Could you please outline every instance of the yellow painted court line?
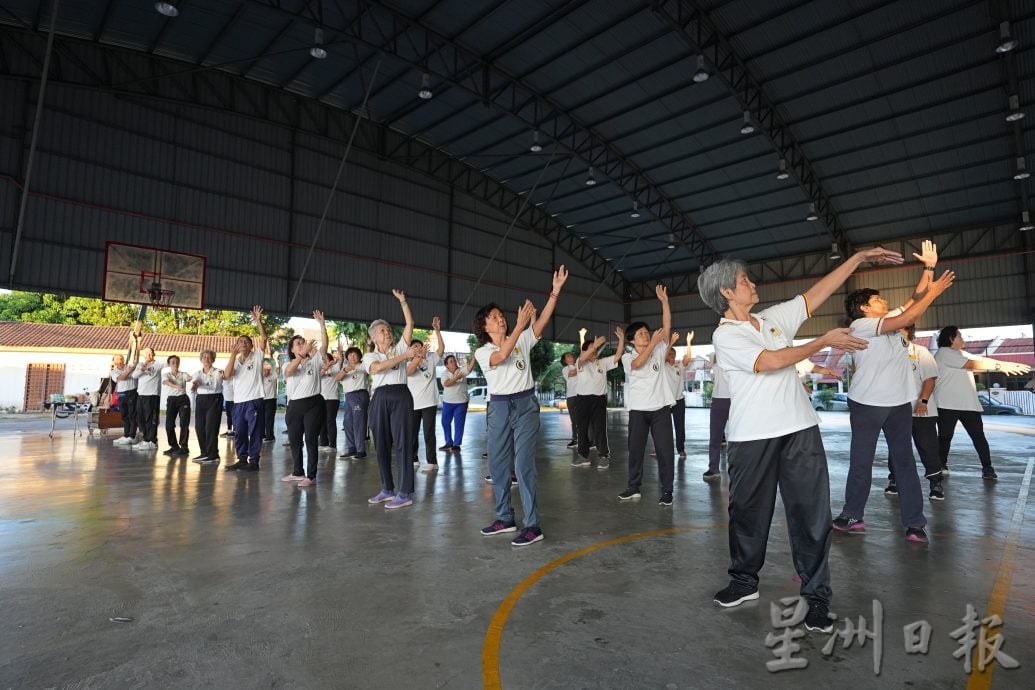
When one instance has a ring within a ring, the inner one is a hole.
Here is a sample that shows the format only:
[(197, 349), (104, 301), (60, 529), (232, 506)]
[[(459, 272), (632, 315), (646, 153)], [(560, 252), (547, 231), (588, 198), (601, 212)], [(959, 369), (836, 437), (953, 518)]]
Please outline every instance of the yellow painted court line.
[[(1023, 479), (1000, 564), (990, 598), (985, 617), (997, 615), (1005, 620), (1004, 615), (1006, 603), (1013, 577), (1014, 563), (1022, 526), (1024, 513), (1035, 463), (1035, 459), (1030, 458)], [(983, 672), (978, 670), (978, 656), (979, 650), (975, 648), (972, 660), (972, 669), (967, 686), (967, 690), (986, 690), (991, 687), (992, 677), (996, 663), (993, 661), (986, 666)], [(1002, 628), (988, 630), (993, 634), (1003, 634)], [(1002, 651), (1009, 653), (1010, 649)]]
[(722, 527), (726, 525), (710, 525), (664, 529), (638, 533), (601, 542), (569, 553), (541, 567), (514, 588), (497, 609), (489, 624), (483, 645), (482, 657), (483, 687), (487, 690), (501, 690), (499, 662), (500, 650), (504, 627), (514, 607), (523, 594), (546, 575), (563, 565), (586, 555), (605, 548), (645, 538)]

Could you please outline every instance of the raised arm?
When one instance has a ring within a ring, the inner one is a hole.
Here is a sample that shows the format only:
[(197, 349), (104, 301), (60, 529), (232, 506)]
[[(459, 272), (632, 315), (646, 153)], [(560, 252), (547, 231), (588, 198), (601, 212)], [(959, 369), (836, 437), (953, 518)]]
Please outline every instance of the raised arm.
[(401, 339), (408, 347), (411, 343), (412, 336), (414, 325), (414, 320), (404, 292), (400, 290), (393, 289), (392, 293), (399, 301), (404, 318), (405, 323)]
[(1032, 369), (1028, 365), (985, 357), (981, 357), (977, 359), (968, 359), (963, 368), (968, 370), (977, 371), (990, 371), (999, 372), (1009, 375), (1021, 375), (1026, 374)]
[(551, 293), (543, 309), (538, 318), (533, 325), (533, 332), (537, 338), (541, 338), (553, 314), (561, 289), (568, 277), (568, 273), (564, 265), (560, 265), (558, 270), (553, 273)]
[(879, 246), (857, 252), (807, 290), (804, 294), (810, 314), (814, 313), (855, 271), (863, 263), (868, 261), (878, 263), (901, 264), (904, 260), (901, 254), (883, 248)]
[(535, 306), (527, 299), (518, 312), (517, 320), (512, 331), (506, 339), (500, 349), (491, 355), (489, 363), (491, 367), (497, 366), (508, 358), (516, 346), (518, 340), (530, 322), (535, 311)]
[(437, 340), (437, 348), (436, 353), (437, 359), (441, 360), (444, 354), (444, 341), (441, 332), (441, 323), (439, 317), (435, 316), (432, 321), (432, 324), (435, 336)]
[(667, 289), (664, 285), (660, 284), (656, 286), (656, 295), (662, 306), (662, 336), (661, 340), (667, 342), (670, 340), (672, 327), (671, 320), (671, 314)]
[(653, 333), (648, 345), (630, 364), (632, 369), (639, 369), (649, 360), (654, 350), (661, 343), (667, 340), (663, 328), (659, 328)]
[[(881, 322), (881, 334), (890, 333), (901, 329), (913, 324), (926, 310), (935, 299), (952, 285), (955, 275), (952, 271), (946, 271), (936, 280), (929, 283), (920, 298), (915, 301), (911, 300), (907, 309), (901, 314), (897, 316), (886, 318)], [(928, 271), (926, 269), (922, 272), (926, 275)]]
[(687, 345), (686, 352), (683, 358), (682, 363), (684, 367), (688, 366), (693, 358), (692, 351), (692, 342), (695, 335), (695, 331), (689, 331), (686, 335), (686, 339)]
[(314, 310), (312, 314), (313, 318), (317, 321), (320, 326), (320, 343), (322, 352), (327, 352), (329, 339), (325, 317), (323, 312), (319, 310)]
[(938, 257), (936, 245), (929, 240), (924, 240), (922, 246), (920, 255), (914, 252), (912, 255), (925, 265), (924, 266), (913, 294), (910, 299), (901, 305), (904, 310), (923, 297), (928, 287), (934, 278), (934, 272)]
[(375, 375), (380, 373), (385, 370), (390, 369), (401, 362), (412, 360), (419, 352), (422, 346), (413, 345), (401, 354), (383, 361), (372, 362), (368, 369), (370, 374)]
[(826, 347), (835, 347), (850, 353), (867, 348), (867, 340), (851, 336), (851, 328), (836, 328), (805, 344), (776, 350), (763, 350), (756, 360), (755, 369), (756, 373), (779, 370), (794, 365), (798, 362), (809, 358), (813, 355)]
[(259, 337), (257, 347), (260, 351), (265, 351), (268, 343), (268, 338), (265, 326), (262, 320), (263, 308), (258, 305), (254, 305), (251, 312), (253, 322), (256, 326), (259, 332)]
[[(589, 360), (590, 356), (598, 352), (607, 342), (603, 336), (599, 336), (591, 343), (590, 347), (580, 353), (578, 360), (579, 366)], [(570, 371), (568, 376), (574, 376)]]

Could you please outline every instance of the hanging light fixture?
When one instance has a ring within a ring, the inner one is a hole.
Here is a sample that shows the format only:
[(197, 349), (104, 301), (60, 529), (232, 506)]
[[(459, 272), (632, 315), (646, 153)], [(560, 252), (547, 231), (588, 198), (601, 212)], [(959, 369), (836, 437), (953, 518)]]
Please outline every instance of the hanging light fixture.
[(1009, 111), (1005, 119), (1009, 122), (1017, 121), (1024, 118), (1025, 116), (1024, 112), (1020, 109), (1019, 102), (1019, 96), (1015, 94), (1009, 96)]
[(423, 72), (421, 80), (421, 87), (418, 93), (419, 98), (423, 100), (429, 100), (433, 97), (433, 93), (430, 89), (430, 78), (428, 72)]
[(589, 166), (588, 173), (587, 177), (585, 181), (585, 185), (589, 186), (593, 186), (597, 184), (594, 175), (593, 166)]
[(630, 217), (635, 219), (641, 217), (638, 208), (638, 202), (634, 200), (632, 206), (632, 210), (630, 214)]
[(327, 56), (327, 51), (323, 48), (324, 34), (322, 28), (318, 27), (314, 29), (314, 35), (313, 46), (310, 48), (309, 53), (314, 59), (325, 59)]
[(703, 55), (697, 55), (697, 69), (692, 78), (695, 83), (701, 83), (706, 81), (709, 79), (710, 75), (705, 68), (705, 61)]
[(839, 250), (838, 244), (835, 240), (831, 246), (830, 260), (835, 261), (839, 260), (842, 258), (841, 254)]
[(788, 179), (789, 175), (786, 169), (786, 161), (784, 158), (780, 158), (779, 163), (779, 169), (775, 179), (780, 180), (784, 180)]
[(815, 203), (810, 203), (809, 208), (809, 213), (806, 217), (805, 220), (810, 222), (818, 220), (818, 216), (816, 210)]
[(179, 13), (178, 9), (175, 4), (168, 2), (161, 2), (161, 1), (154, 4), (156, 11), (165, 16), (171, 18), (177, 17)]
[(748, 110), (743, 111), (743, 121), (744, 123), (740, 130), (740, 133), (745, 135), (753, 133), (755, 129), (750, 120), (750, 114)]
[(676, 248), (674, 232), (670, 232), (668, 235), (668, 241), (667, 248), (671, 250)]
[(533, 133), (532, 143), (530, 146), (530, 152), (537, 153), (542, 151), (542, 147), (539, 140), (539, 134), (538, 130), (534, 130)]
[(1004, 21), (1000, 23), (1000, 41), (996, 48), (996, 52), (1001, 54), (1009, 52), (1015, 49), (1018, 45), (1018, 41), (1012, 38), (1010, 32), (1010, 25), (1009, 21)]
[(1035, 229), (1035, 225), (1031, 224), (1030, 215), (1028, 211), (1022, 211), (1021, 218), (1022, 216), (1022, 222), (1020, 226), (1019, 225), (1019, 230), (1023, 232), (1030, 231)]
[(1019, 156), (1016, 160), (1016, 172), (1013, 177), (1016, 180), (1023, 180), (1030, 177), (1030, 173), (1026, 169), (1025, 159)]

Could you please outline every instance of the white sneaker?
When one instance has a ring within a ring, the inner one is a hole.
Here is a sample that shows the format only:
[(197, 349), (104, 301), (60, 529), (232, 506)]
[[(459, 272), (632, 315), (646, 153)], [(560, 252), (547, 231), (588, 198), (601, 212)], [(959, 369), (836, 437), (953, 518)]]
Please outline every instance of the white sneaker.
[(133, 443), (133, 439), (129, 437), (124, 436), (114, 440), (112, 445), (127, 445)]
[(133, 450), (153, 450), (157, 448), (156, 444), (152, 442), (142, 441), (142, 442), (133, 446)]

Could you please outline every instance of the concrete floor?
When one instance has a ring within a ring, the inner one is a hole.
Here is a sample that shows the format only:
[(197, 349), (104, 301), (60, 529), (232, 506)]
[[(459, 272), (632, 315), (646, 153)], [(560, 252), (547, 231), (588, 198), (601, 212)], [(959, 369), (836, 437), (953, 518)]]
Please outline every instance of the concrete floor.
[[(244, 475), (111, 446), (112, 435), (76, 438), (66, 430), (48, 438), (49, 423), (0, 423), (0, 687), (126, 687), (477, 688), (598, 688), (851, 687), (965, 688), (969, 680), (951, 637), (971, 603), (982, 618), (991, 610), (1004, 610), (1003, 649), (1021, 664), (1016, 671), (994, 666), (992, 688), (1028, 688), (1035, 661), (1035, 524), (1027, 495), (1035, 449), (1035, 419), (986, 420), (1000, 481), (982, 482), (969, 440), (958, 435), (944, 504), (928, 504), (930, 545), (904, 542), (894, 500), (882, 494), (884, 470), (878, 470), (866, 516), (867, 535), (835, 535), (831, 554), (835, 613), (873, 625), (873, 599), (884, 605), (881, 676), (873, 674), (873, 642), (822, 655), (827, 636), (806, 634), (798, 640), (807, 669), (769, 673), (770, 604), (796, 593), (782, 507), (777, 507), (759, 601), (722, 611), (710, 599), (727, 582), (726, 483), (705, 485), (707, 410), (687, 410), (688, 459), (677, 467), (675, 506), (657, 506), (656, 469), (649, 466), (643, 499), (620, 503), (615, 496), (625, 485), (625, 415), (611, 412), (612, 469), (571, 468), (566, 414), (543, 412), (538, 459), (544, 542), (519, 551), (505, 537), (483, 538), (476, 531), (493, 520), (491, 487), (484, 482), (484, 414), (471, 413), (462, 455), (445, 458), (438, 474), (417, 476), (417, 504), (394, 513), (365, 503), (379, 489), (376, 462), (324, 458), (317, 487), (303, 489), (278, 481), (290, 462), (279, 438), (259, 475)], [(847, 414), (824, 412), (822, 427), (830, 464), (834, 515), (840, 510), (847, 467)], [(920, 619), (933, 626), (927, 655), (904, 653), (902, 626)]]

